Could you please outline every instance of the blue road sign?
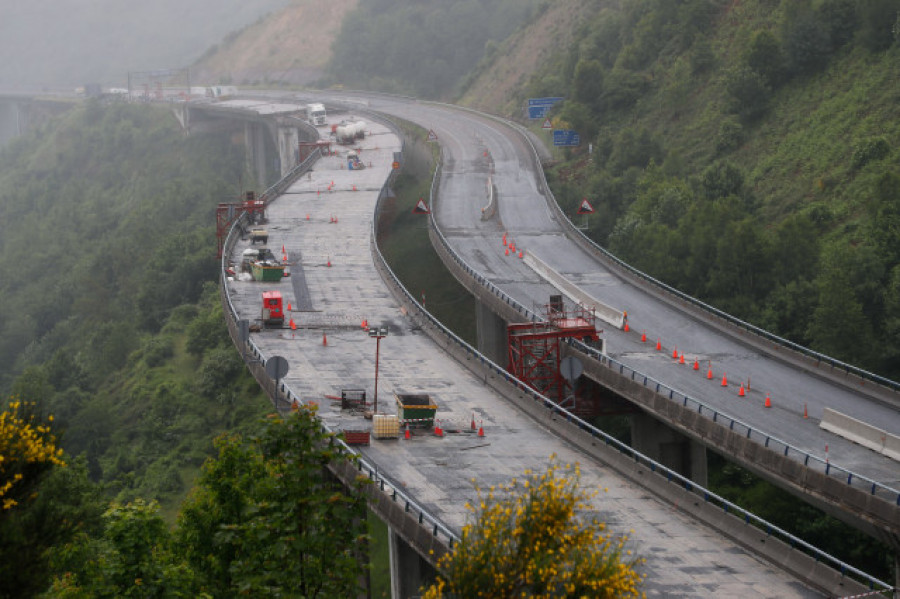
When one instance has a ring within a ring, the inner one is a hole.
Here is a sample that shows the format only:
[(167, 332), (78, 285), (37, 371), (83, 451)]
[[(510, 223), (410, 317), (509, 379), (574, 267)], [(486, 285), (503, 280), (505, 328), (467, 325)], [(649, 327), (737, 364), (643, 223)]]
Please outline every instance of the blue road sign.
[(546, 117), (550, 109), (557, 103), (564, 99), (560, 97), (548, 97), (544, 98), (532, 98), (528, 100), (528, 119), (541, 119)]
[(571, 130), (553, 130), (553, 146), (580, 146), (580, 137), (577, 131)]

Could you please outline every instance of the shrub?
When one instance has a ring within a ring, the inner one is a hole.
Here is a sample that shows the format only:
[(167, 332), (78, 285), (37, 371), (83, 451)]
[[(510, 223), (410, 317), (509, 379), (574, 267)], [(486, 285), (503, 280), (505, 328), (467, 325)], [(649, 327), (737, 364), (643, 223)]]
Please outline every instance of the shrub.
[(885, 138), (881, 137), (875, 137), (857, 143), (854, 148), (851, 157), (851, 167), (858, 170), (862, 168), (872, 161), (881, 159), (889, 155), (891, 150), (890, 146)]

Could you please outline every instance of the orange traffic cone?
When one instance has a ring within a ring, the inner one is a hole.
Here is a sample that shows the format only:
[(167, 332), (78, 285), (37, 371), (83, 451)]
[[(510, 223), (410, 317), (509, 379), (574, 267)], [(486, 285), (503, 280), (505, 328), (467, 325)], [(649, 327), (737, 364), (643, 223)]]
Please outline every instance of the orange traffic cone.
[(646, 342), (647, 338), (645, 330), (644, 332), (643, 330), (641, 338), (641, 342)]
[(283, 263), (287, 263), (288, 259), (286, 254), (284, 255), (283, 256)]
[(673, 359), (677, 359), (678, 357), (678, 355), (677, 346), (674, 350), (673, 348), (673, 353), (672, 355)]
[(662, 347), (661, 344), (661, 340), (659, 337), (656, 345), (656, 349), (657, 351), (661, 351)]
[(357, 191), (357, 188), (355, 184), (352, 187), (352, 191)]
[(308, 221), (310, 220), (310, 216), (307, 212), (306, 216), (306, 220)]
[(434, 430), (434, 434), (439, 437), (443, 437), (443, 431), (441, 427), (435, 422)]
[(409, 426), (407, 423), (406, 428), (404, 435), (405, 440), (409, 440), (411, 437)]
[(707, 376), (708, 381), (713, 379), (713, 374), (712, 369), (710, 364), (708, 371)]
[(806, 402), (804, 402), (804, 419), (808, 419), (808, 413), (807, 406)]
[(327, 267), (331, 267), (330, 255), (327, 259), (327, 263), (326, 265)]
[(518, 257), (521, 259), (525, 258), (524, 257), (524, 251), (522, 250), (520, 250), (518, 254)]
[(623, 328), (624, 332), (629, 332), (630, 330), (630, 328), (627, 322), (625, 322)]
[(474, 413), (473, 412), (470, 426), (471, 430), (476, 430), (476, 422), (474, 417)]
[(323, 332), (323, 336), (322, 343), (323, 346), (327, 346), (327, 337), (326, 333)]
[(291, 303), (289, 301), (288, 304), (287, 308), (289, 312), (292, 311)]
[(693, 365), (693, 370), (698, 371), (699, 371), (699, 364), (698, 359), (695, 358), (695, 361)]
[(283, 244), (282, 246), (282, 253), (285, 254), (286, 254), (285, 246)]
[(502, 244), (505, 246), (507, 246), (507, 236), (505, 232), (502, 237)]
[(483, 423), (482, 426), (479, 427), (478, 432), (478, 437), (484, 437), (485, 435), (483, 427)]
[(685, 358), (683, 352), (680, 356), (679, 361), (680, 364), (685, 364)]
[(744, 397), (745, 395), (745, 391), (744, 386), (745, 385), (741, 384), (738, 395), (740, 396), (738, 397)]
[(722, 387), (726, 387), (728, 386), (727, 379), (726, 375), (723, 372), (723, 375), (721, 385)]
[(508, 256), (509, 256), (510, 251), (508, 246), (505, 250), (505, 255)]
[(296, 324), (292, 317), (289, 322), (289, 327), (290, 325), (291, 330), (296, 330)]
[(364, 319), (361, 324), (361, 328), (364, 329), (368, 329), (368, 324), (367, 319)]
[(767, 408), (771, 408), (772, 406), (771, 402), (770, 395), (771, 394), (767, 393), (764, 406)]

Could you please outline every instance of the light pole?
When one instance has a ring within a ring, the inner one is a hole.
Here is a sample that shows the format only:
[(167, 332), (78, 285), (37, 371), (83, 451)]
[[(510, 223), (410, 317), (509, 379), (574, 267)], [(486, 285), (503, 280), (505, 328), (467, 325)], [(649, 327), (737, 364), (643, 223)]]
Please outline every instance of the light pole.
[(376, 350), (375, 373), (373, 408), (373, 414), (377, 414), (378, 382), (379, 361), (380, 347), (380, 340), (388, 335), (388, 326), (382, 326), (380, 327), (369, 327), (368, 332), (369, 336), (376, 339)]

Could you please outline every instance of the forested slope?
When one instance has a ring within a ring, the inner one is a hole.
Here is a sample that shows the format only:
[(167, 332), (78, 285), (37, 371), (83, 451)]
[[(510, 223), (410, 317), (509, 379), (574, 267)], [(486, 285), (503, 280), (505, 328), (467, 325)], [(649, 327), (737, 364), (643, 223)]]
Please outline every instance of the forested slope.
[(147, 106), (89, 102), (5, 148), (0, 157), (0, 389), (35, 404), (42, 414), (54, 413), (64, 448), (74, 455), (85, 454), (91, 476), (123, 499), (138, 495), (161, 500), (181, 498), (202, 460), (212, 452), (211, 436), (264, 408), (256, 384), (247, 377), (225, 331), (216, 292), (217, 269), (214, 229), (216, 203), (238, 197), (244, 161), (242, 149), (228, 134), (185, 137), (169, 112)]
[[(736, 315), (823, 352), (897, 379), (900, 375), (900, 88), (898, 4), (887, 0), (746, 0), (738, 3), (715, 0), (628, 0), (621, 2), (592, 2), (593, 16), (580, 23), (575, 42), (544, 62), (528, 83), (492, 107), (519, 119), (528, 97), (565, 96), (552, 115), (555, 127), (579, 130), (583, 146), (562, 154), (549, 173), (557, 198), (571, 214), (583, 197), (594, 204), (590, 235), (636, 267)], [(465, 98), (480, 98), (493, 87), (492, 66), (469, 89)], [(508, 41), (507, 50), (514, 57), (530, 39), (521, 35)]]

